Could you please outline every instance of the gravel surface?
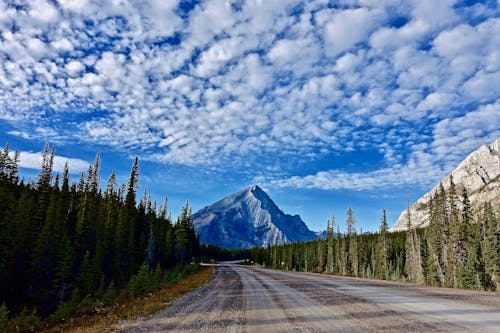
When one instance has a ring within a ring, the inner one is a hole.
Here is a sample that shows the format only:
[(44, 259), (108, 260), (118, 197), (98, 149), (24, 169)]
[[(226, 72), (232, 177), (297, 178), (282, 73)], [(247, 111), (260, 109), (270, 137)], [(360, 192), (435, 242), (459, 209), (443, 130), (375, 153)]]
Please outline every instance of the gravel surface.
[(225, 264), (216, 267), (213, 278), (203, 287), (179, 299), (164, 310), (151, 316), (130, 322), (122, 322), (116, 332), (323, 332), (500, 332), (500, 294), (440, 288), (432, 288), (400, 283), (314, 274), (288, 272)]

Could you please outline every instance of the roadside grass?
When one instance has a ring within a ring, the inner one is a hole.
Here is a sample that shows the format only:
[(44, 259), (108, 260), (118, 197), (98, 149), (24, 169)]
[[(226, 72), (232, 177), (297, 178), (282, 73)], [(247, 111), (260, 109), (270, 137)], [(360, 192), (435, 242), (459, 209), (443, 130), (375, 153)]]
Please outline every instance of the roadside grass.
[(205, 284), (211, 277), (213, 273), (213, 266), (204, 266), (198, 270), (173, 283), (165, 283), (158, 291), (151, 293), (146, 296), (130, 300), (120, 301), (115, 305), (111, 307), (102, 307), (96, 306), (92, 314), (85, 314), (66, 323), (51, 327), (43, 331), (52, 333), (61, 332), (97, 333), (112, 332), (116, 327), (114, 326), (123, 320), (132, 320), (153, 314), (163, 309), (176, 299), (185, 294)]

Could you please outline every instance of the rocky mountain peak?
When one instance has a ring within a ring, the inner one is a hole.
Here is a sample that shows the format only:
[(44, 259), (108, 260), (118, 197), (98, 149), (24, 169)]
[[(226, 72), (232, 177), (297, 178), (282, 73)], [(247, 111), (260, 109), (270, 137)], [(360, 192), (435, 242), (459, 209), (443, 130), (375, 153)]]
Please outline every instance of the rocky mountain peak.
[[(452, 173), (447, 176), (430, 191), (418, 200), (415, 204), (410, 207), (410, 211), (412, 226), (417, 227), (426, 227), (429, 223), (429, 213), (427, 207), (431, 197), (435, 195), (442, 183), (445, 190), (449, 189), (452, 179), (457, 188), (465, 188), (468, 193), (470, 201), (473, 206), (477, 206), (485, 202), (490, 202), (494, 209), (500, 209), (500, 137), (490, 144), (481, 146), (465, 158)], [(405, 209), (401, 214), (391, 231), (406, 230), (408, 215)]]
[(232, 194), (201, 210), (193, 215), (195, 229), (199, 236), (202, 243), (212, 244), (232, 249), (256, 246), (264, 246), (269, 244), (316, 239), (316, 234), (308, 229), (306, 225), (298, 215), (292, 216), (284, 213), (273, 201), (266, 192), (256, 185), (252, 185), (238, 192)]

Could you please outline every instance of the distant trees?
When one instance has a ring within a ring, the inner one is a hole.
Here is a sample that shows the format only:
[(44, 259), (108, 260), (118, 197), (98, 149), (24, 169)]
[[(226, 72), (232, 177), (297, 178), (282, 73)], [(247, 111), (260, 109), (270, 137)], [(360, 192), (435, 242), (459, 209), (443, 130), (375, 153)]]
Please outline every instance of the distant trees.
[(7, 313), (14, 314), (22, 312), (24, 308), (37, 309), (36, 314), (47, 315), (57, 309), (64, 314), (75, 306), (67, 306), (68, 302), (78, 303), (85, 299), (100, 298), (111, 295), (118, 290), (142, 280), (146, 277), (158, 280), (167, 271), (188, 263), (200, 255), (200, 247), (194, 231), (190, 208), (187, 202), (175, 224), (168, 213), (166, 205), (158, 206), (145, 191), (140, 203), (136, 202), (139, 173), (138, 158), (134, 160), (127, 185), (123, 187), (117, 187), (115, 171), (110, 176), (105, 189), (101, 189), (100, 164), (100, 154), (75, 184), (71, 182), (67, 164), (62, 174), (55, 174), (53, 170), (54, 148), (46, 144), (43, 151), (41, 169), (36, 181), (27, 182), (19, 181), (18, 171), (19, 153), (10, 151), (9, 144), (0, 150), (0, 305), (0, 332)]
[(308, 242), (287, 244), (265, 248), (252, 249), (251, 256), (252, 260), (267, 267), (284, 268), (291, 270), (325, 272), (334, 274), (403, 281), (436, 286), (500, 291), (500, 223), (490, 204), (486, 204), (476, 211), (472, 210), (466, 190), (458, 190), (451, 179), (451, 186), (447, 192), (442, 185), (431, 199), (427, 207), (430, 218), (430, 224), (427, 228), (416, 229), (412, 227), (409, 211), (407, 231), (389, 233), (385, 208), (382, 212), (379, 232), (374, 234), (356, 234), (354, 211), (349, 207), (346, 218), (346, 234), (341, 235), (337, 224), (337, 235), (333, 233), (335, 225), (334, 215), (327, 223), (326, 238)]

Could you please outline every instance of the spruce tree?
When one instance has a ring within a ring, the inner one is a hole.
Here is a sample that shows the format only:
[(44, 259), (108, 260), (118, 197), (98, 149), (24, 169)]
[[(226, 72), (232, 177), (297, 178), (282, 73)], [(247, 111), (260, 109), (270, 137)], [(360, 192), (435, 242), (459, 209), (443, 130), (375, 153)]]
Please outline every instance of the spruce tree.
[(9, 312), (5, 304), (5, 302), (4, 301), (0, 307), (0, 333), (6, 333), (8, 330), (8, 316)]
[(387, 263), (388, 255), (388, 244), (387, 237), (388, 225), (386, 215), (386, 211), (387, 210), (383, 209), (382, 216), (379, 233), (377, 239), (377, 243), (375, 260), (376, 264), (375, 269), (375, 276), (380, 279), (387, 279), (388, 267)]
[(484, 235), (484, 240), (482, 243), (482, 252), (485, 274), (485, 286), (491, 290), (496, 290), (500, 289), (500, 271), (499, 240), (499, 228), (497, 219), (492, 209), (491, 204), (484, 204), (484, 216), (483, 220), (485, 232)]
[(349, 207), (347, 212), (346, 223), (347, 235), (346, 244), (347, 266), (347, 270), (348, 274), (354, 276), (358, 276), (358, 248), (356, 232), (355, 225), (356, 221), (354, 215), (354, 213), (351, 207)]
[(327, 226), (327, 250), (326, 271), (328, 273), (332, 273), (334, 270), (335, 263), (334, 256), (334, 232), (333, 232), (335, 225), (334, 215), (332, 212), (331, 223), (330, 225), (330, 221), (328, 221)]
[(338, 273), (343, 275), (343, 256), (344, 254), (343, 249), (343, 245), (341, 241), (342, 240), (342, 236), (340, 232), (340, 227), (341, 226), (337, 225), (337, 235), (335, 239), (335, 271)]

